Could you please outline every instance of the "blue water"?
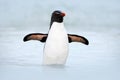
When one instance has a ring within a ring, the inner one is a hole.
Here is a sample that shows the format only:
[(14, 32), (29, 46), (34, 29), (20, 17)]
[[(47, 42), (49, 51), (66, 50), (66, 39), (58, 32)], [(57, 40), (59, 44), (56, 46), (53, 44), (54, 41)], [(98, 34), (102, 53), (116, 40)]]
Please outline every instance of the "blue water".
[[(52, 1), (44, 0), (45, 1), (37, 0), (0, 0), (0, 49), (0, 80), (120, 80), (119, 73), (120, 75), (120, 50), (119, 52), (120, 46), (120, 10), (120, 1), (118, 0), (98, 0), (100, 1), (92, 0), (81, 0), (75, 1), (71, 0), (67, 1), (62, 0), (58, 1), (56, 0)], [(89, 40), (90, 44), (90, 45), (87, 46), (83, 44), (79, 43), (70, 43), (69, 46), (69, 54), (66, 65), (64, 66), (43, 66), (42, 63), (43, 50), (44, 44), (39, 42), (40, 41), (31, 41), (24, 43), (22, 40), (25, 35), (29, 33), (38, 32), (48, 33), (51, 12), (57, 9), (61, 10), (66, 13), (65, 20), (64, 18), (65, 27), (68, 33), (76, 34), (84, 36)]]

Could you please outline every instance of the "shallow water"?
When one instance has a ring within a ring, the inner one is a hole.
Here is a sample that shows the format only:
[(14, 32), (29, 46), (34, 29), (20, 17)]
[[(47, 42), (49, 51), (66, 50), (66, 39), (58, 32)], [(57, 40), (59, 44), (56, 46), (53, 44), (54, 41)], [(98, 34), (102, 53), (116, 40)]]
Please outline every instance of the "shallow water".
[[(1, 13), (0, 14), (0, 48), (1, 46), (0, 53), (0, 80), (56, 80), (110, 80), (119, 80), (120, 78), (119, 76), (120, 72), (120, 40), (119, 42), (120, 36), (120, 22), (119, 24), (120, 17), (120, 13), (119, 9), (120, 9), (119, 3), (120, 3), (118, 0), (105, 0), (97, 1), (93, 0), (89, 1), (89, 0), (74, 1), (70, 0), (69, 3), (64, 1), (65, 0), (51, 2), (46, 0), (44, 0), (41, 4), (41, 1), (37, 0), (36, 1), (30, 0), (19, 0), (21, 1), (13, 0), (10, 1), (6, 0), (1, 0), (0, 3), (1, 3), (0, 8)], [(29, 33), (36, 32), (42, 32), (46, 33), (48, 31), (49, 25), (50, 16), (51, 12), (56, 9), (60, 9), (66, 12), (67, 16), (66, 16), (64, 21), (67, 32), (77, 34), (84, 36), (89, 40), (90, 44), (89, 46), (79, 43), (73, 43), (69, 44), (69, 54), (66, 65), (64, 66), (43, 66), (42, 63), (43, 50), (44, 44), (39, 42), (40, 41), (33, 41), (25, 42), (25, 44), (22, 40), (25, 35)]]

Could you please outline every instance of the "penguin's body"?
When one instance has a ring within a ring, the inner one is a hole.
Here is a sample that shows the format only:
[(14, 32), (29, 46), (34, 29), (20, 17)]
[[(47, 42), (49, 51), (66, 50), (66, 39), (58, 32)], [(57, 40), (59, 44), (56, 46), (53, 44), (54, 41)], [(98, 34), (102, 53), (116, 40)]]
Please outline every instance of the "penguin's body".
[(43, 64), (48, 65), (52, 65), (56, 64), (61, 65), (65, 64), (67, 59), (68, 53), (68, 48), (69, 50), (68, 43), (75, 42), (81, 42), (87, 45), (89, 44), (88, 40), (85, 38), (81, 36), (73, 34), (67, 34), (67, 33), (64, 26), (63, 22), (63, 18), (65, 15), (66, 14), (60, 11), (54, 11), (52, 14), (50, 26), (50, 28), (48, 32), (48, 34), (38, 33), (33, 33), (29, 34), (24, 37), (24, 41), (34, 40), (38, 40), (42, 42), (46, 42), (44, 48), (43, 60)]
[(44, 54), (43, 63), (46, 64), (65, 64), (68, 54), (68, 38), (67, 33), (64, 27), (64, 25), (65, 24), (61, 23), (54, 22), (52, 25), (50, 30), (48, 34), (48, 37), (45, 44), (44, 50)]

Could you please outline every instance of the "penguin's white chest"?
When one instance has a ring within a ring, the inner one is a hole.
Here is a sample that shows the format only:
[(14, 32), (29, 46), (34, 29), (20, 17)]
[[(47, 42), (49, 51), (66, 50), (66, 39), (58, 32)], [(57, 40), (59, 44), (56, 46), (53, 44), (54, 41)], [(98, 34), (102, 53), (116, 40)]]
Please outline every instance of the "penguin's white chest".
[(43, 64), (65, 64), (68, 54), (68, 38), (67, 33), (64, 27), (63, 23), (60, 23), (54, 22), (52, 25), (48, 35), (48, 39), (47, 37), (46, 43), (44, 49), (44, 53)]

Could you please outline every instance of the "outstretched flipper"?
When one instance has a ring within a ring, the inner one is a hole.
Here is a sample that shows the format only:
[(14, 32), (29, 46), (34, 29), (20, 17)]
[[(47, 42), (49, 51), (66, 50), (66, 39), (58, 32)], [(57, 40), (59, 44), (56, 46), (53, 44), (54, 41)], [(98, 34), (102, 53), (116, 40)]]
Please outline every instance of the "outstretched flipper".
[(47, 36), (49, 34), (37, 33), (33, 33), (26, 35), (23, 40), (25, 42), (26, 41), (33, 40), (37, 40), (42, 42), (46, 42)]
[(80, 42), (87, 45), (89, 44), (89, 42), (85, 37), (73, 34), (68, 34), (68, 37), (69, 43), (74, 42)]
[[(42, 42), (46, 42), (46, 41), (48, 34), (38, 33), (33, 33), (26, 35), (23, 40), (25, 42), (26, 41), (33, 40), (37, 40)], [(89, 42), (85, 37), (73, 34), (68, 34), (68, 37), (69, 43), (74, 42), (80, 42), (87, 45), (89, 44)]]

